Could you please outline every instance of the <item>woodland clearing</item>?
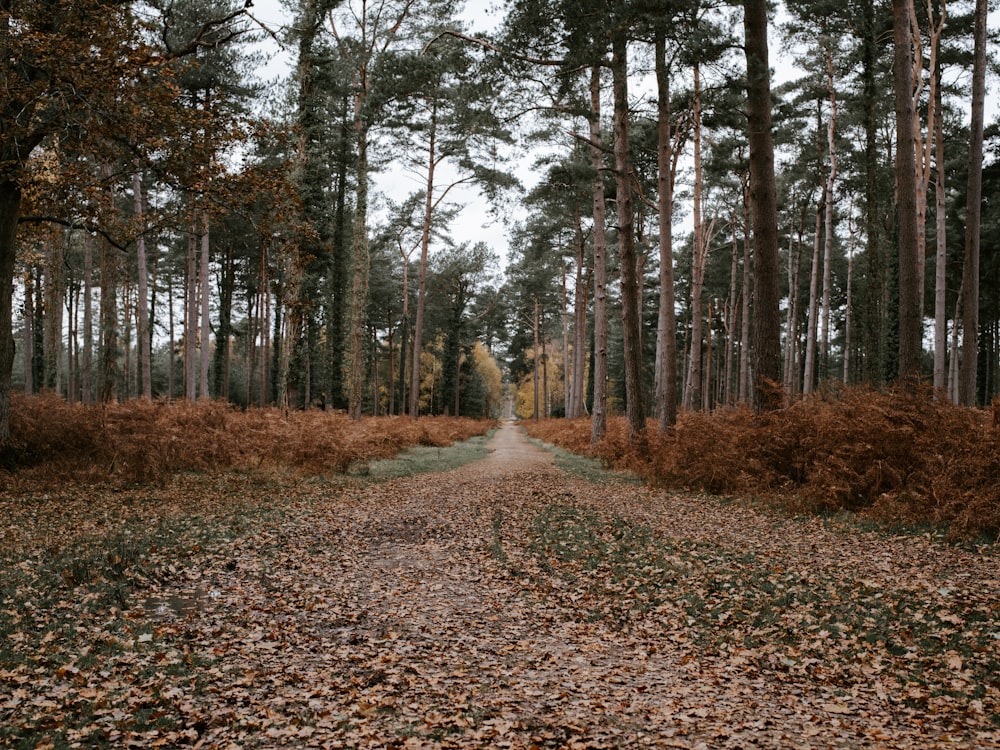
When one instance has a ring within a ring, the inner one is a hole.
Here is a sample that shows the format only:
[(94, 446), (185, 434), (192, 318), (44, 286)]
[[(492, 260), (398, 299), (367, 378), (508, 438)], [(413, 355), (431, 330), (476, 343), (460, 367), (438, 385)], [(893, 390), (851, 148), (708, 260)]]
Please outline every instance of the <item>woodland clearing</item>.
[(245, 471), (177, 477), (162, 486), (135, 490), (92, 488), (74, 504), (20, 495), (0, 499), (4, 533), (0, 623), (0, 743), (17, 747), (107, 746), (441, 748), (763, 747), (850, 748), (1000, 747), (1000, 565), (994, 553), (951, 545), (938, 535), (895, 534), (867, 529), (845, 518), (796, 517), (706, 495), (665, 492), (599, 471), (570, 471), (507, 423), (487, 443), (489, 456), (454, 469), (388, 479), (306, 477)]

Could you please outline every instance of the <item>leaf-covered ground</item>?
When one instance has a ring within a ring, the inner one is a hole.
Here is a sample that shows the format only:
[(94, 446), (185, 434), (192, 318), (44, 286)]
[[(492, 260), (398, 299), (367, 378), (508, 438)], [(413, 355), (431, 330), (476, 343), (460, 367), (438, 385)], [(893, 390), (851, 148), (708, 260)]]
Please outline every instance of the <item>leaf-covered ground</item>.
[[(667, 494), (613, 479), (596, 481), (558, 469), (549, 454), (530, 445), (512, 425), (494, 436), (490, 458), (448, 471), (372, 483), (338, 483), (231, 475), (214, 482), (191, 477), (156, 493), (2, 500), (4, 570), (0, 595), (0, 744), (29, 747), (75, 746), (576, 748), (699, 747), (893, 748), (1000, 747), (1000, 565), (995, 554), (952, 547), (931, 536), (891, 536), (822, 520), (779, 517), (713, 498)], [(172, 512), (156, 514), (170, 492)]]

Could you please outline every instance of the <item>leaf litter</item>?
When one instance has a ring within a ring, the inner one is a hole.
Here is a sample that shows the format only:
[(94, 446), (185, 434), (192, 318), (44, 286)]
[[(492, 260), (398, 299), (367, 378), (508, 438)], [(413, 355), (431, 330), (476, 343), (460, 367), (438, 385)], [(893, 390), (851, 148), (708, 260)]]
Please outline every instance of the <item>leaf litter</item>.
[(994, 555), (950, 546), (931, 536), (892, 536), (815, 518), (788, 518), (707, 496), (671, 494), (618, 481), (591, 482), (560, 470), (511, 425), (493, 437), (490, 458), (445, 472), (344, 486), (287, 479), (259, 485), (249, 476), (211, 485), (191, 479), (181, 484), (192, 514), (155, 525), (147, 535), (118, 533), (103, 555), (80, 556), (59, 550), (58, 539), (72, 540), (73, 514), (47, 523), (43, 545), (9, 544), (0, 617), (6, 643), (0, 656), (0, 743), (29, 747), (198, 747), (451, 748), (1000, 747), (1000, 590), (1000, 568)]

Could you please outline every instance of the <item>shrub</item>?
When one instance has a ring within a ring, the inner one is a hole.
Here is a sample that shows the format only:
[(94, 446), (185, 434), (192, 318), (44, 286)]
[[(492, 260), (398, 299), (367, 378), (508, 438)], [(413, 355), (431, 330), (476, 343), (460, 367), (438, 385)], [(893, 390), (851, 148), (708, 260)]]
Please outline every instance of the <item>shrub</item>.
[(160, 483), (180, 472), (238, 468), (285, 467), (311, 473), (343, 472), (354, 462), (390, 457), (409, 445), (443, 446), (486, 432), (493, 423), (463, 418), (428, 417), (416, 421), (406, 418), (368, 418), (355, 422), (340, 413), (317, 411), (283, 413), (275, 409), (240, 410), (221, 402), (131, 402), (93, 406), (68, 403), (53, 394), (27, 397), (16, 395), (12, 398), (11, 424), (16, 450), (17, 470), (4, 476), (6, 485), (29, 481), (36, 483), (74, 481), (117, 484)]
[(658, 436), (652, 423), (646, 440), (630, 447), (622, 418), (610, 419), (607, 437), (591, 450), (589, 421), (551, 420), (526, 426), (531, 434), (565, 448), (598, 457), (610, 467), (634, 471), (656, 485), (721, 494), (766, 497), (791, 509), (825, 512), (845, 510), (892, 523), (946, 525), (957, 538), (1000, 534), (1000, 402), (991, 413), (935, 400), (931, 391), (848, 389), (830, 390), (801, 400), (787, 408), (757, 416), (748, 408), (720, 409), (710, 413), (683, 413), (669, 434)]

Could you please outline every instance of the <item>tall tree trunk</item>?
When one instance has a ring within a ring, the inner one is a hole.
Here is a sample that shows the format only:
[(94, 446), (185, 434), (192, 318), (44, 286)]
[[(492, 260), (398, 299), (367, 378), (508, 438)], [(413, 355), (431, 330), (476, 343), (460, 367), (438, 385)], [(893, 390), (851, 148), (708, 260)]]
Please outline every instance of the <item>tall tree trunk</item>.
[(589, 281), (589, 275), (586, 269), (586, 261), (584, 239), (580, 213), (577, 209), (574, 243), (575, 251), (575, 269), (573, 327), (573, 364), (572, 368), (571, 403), (567, 415), (572, 418), (578, 418), (584, 415), (584, 393), (587, 334), (587, 304)]
[(352, 263), (350, 309), (348, 372), (348, 414), (352, 420), (360, 421), (362, 413), (364, 366), (364, 355), (363, 348), (369, 272), (369, 251), (367, 229), (368, 188), (367, 131), (359, 117), (356, 134), (358, 149), (356, 175), (356, 200), (352, 246)]
[(684, 409), (697, 410), (701, 408), (702, 362), (702, 331), (703, 327), (702, 298), (707, 249), (704, 233), (704, 223), (702, 215), (702, 170), (701, 137), (700, 70), (697, 64), (694, 69), (693, 128), (694, 176), (693, 205), (693, 228), (691, 290), (691, 326), (690, 351), (683, 403)]
[(35, 271), (33, 265), (29, 264), (24, 274), (24, 324), (22, 337), (23, 341), (23, 353), (24, 391), (25, 395), (33, 395), (35, 391), (35, 303)]
[(798, 344), (800, 327), (799, 323), (800, 313), (799, 276), (801, 264), (802, 234), (802, 217), (799, 218), (798, 232), (789, 230), (788, 267), (789, 307), (788, 305), (784, 385), (786, 393), (793, 397), (798, 393), (797, 382), (800, 351)]
[(22, 196), (20, 186), (15, 179), (0, 178), (0, 459), (7, 462), (11, 445), (10, 408), (11, 379), (15, 349), (13, 330), (13, 283), (17, 241), (17, 228)]
[[(93, 250), (94, 238), (88, 233), (84, 234), (84, 263), (82, 284), (83, 292), (83, 336), (80, 366), (81, 396), (82, 403), (89, 405), (94, 402), (92, 361), (93, 351)], [(171, 346), (171, 354), (174, 352)]]
[(851, 383), (852, 352), (853, 340), (853, 291), (854, 255), (856, 240), (856, 235), (853, 220), (853, 203), (850, 210), (848, 226), (849, 240), (847, 255), (848, 259), (848, 272), (846, 289), (845, 336), (843, 370), (843, 381), (846, 385)]
[(436, 102), (433, 102), (428, 137), (428, 157), (425, 189), (426, 193), (421, 240), (421, 247), (418, 276), (418, 287), (412, 350), (411, 388), (410, 399), (410, 416), (415, 419), (419, 416), (420, 358), (422, 350), (422, 342), (425, 312), (430, 237), (434, 205), (434, 186), (436, 162)]
[(672, 240), (673, 198), (673, 156), (672, 149), (670, 80), (666, 60), (666, 38), (660, 35), (655, 42), (655, 58), (657, 89), (657, 174), (658, 196), (659, 289), (659, 304), (657, 324), (655, 385), (656, 413), (661, 434), (676, 423), (677, 411), (677, 374), (676, 321)]
[(591, 156), (594, 173), (592, 188), (593, 201), (594, 271), (594, 296), (593, 397), (591, 443), (595, 444), (605, 436), (607, 415), (607, 343), (606, 242), (605, 234), (606, 212), (604, 184), (604, 159), (601, 143), (600, 66), (596, 65), (591, 70), (590, 92), (591, 96), (590, 129)]
[(141, 175), (137, 171), (132, 175), (133, 193), (133, 209), (138, 227), (138, 234), (136, 242), (137, 256), (137, 337), (139, 353), (139, 366), (141, 386), (141, 397), (148, 401), (152, 399), (151, 372), (151, 351), (147, 254), (145, 238), (144, 210)]
[(810, 271), (810, 281), (806, 347), (803, 380), (803, 394), (808, 395), (813, 393), (816, 381), (817, 342), (819, 327), (819, 281), (821, 265), (821, 236), (823, 217), (828, 199), (825, 184), (821, 192), (821, 199), (816, 211), (813, 256)]
[(771, 104), (767, 38), (767, 0), (744, 0), (745, 49), (747, 65), (747, 99), (751, 177), (750, 188), (753, 213), (754, 251), (754, 404), (760, 410), (781, 406), (780, 294), (777, 229), (777, 216), (773, 145), (771, 130)]
[(197, 275), (198, 221), (196, 210), (192, 207), (190, 232), (188, 238), (186, 274), (184, 345), (185, 398), (190, 401), (195, 401), (197, 396), (197, 365), (198, 295)]
[(564, 416), (568, 418), (571, 400), (572, 364), (570, 358), (570, 346), (569, 342), (570, 334), (567, 274), (565, 261), (561, 265), (561, 312), (563, 347), (563, 392)]
[(121, 373), (119, 364), (120, 346), (117, 298), (120, 260), (117, 249), (111, 246), (110, 242), (105, 239), (101, 241), (99, 265), (101, 298), (100, 305), (101, 350), (100, 357), (100, 399), (102, 403), (118, 402)]
[(640, 281), (638, 275), (632, 202), (632, 167), (629, 141), (628, 82), (627, 42), (624, 30), (619, 28), (612, 36), (612, 66), (614, 101), (613, 119), (615, 168), (617, 192), (616, 201), (617, 210), (619, 255), (621, 271), (622, 318), (626, 397), (626, 415), (631, 440), (645, 433), (645, 413), (643, 401), (641, 370), (641, 327), (638, 313), (639, 309)]
[(751, 240), (749, 234), (752, 221), (750, 214), (749, 179), (749, 173), (742, 179), (744, 220), (743, 245), (743, 259), (740, 349), (738, 400), (742, 403), (750, 402), (753, 387), (750, 363), (751, 341), (751, 261)]
[(535, 422), (539, 421), (540, 417), (539, 409), (540, 367), (539, 338), (539, 303), (536, 295), (533, 305), (533, 410), (532, 415)]
[(979, 316), (980, 250), (984, 111), (986, 58), (986, 28), (987, 0), (976, 0), (974, 31), (974, 56), (967, 197), (965, 247), (963, 266), (962, 324), (963, 332), (962, 351), (959, 378), (959, 399), (962, 404), (975, 405), (977, 398), (978, 338)]
[(881, 28), (876, 24), (875, 0), (864, 0), (862, 8), (862, 94), (865, 138), (864, 151), (864, 178), (865, 182), (864, 223), (867, 240), (866, 261), (866, 274), (867, 288), (864, 308), (862, 342), (864, 380), (876, 385), (885, 382), (887, 364), (887, 305), (888, 287), (886, 269), (886, 250), (884, 240), (884, 198), (880, 177), (882, 161), (879, 128), (880, 91), (877, 71)]
[(941, 35), (946, 19), (946, 9), (942, 1), (940, 16), (935, 21), (932, 3), (928, 1), (925, 6), (928, 20), (929, 54), (928, 66), (929, 92), (927, 107), (927, 137), (923, 137), (919, 110), (924, 86), (922, 41), (919, 23), (914, 6), (911, 0), (910, 23), (913, 46), (913, 86), (913, 132), (916, 167), (915, 177), (917, 224), (917, 256), (919, 284), (919, 308), (922, 319), (924, 308), (924, 301), (926, 254), (926, 222), (928, 202), (927, 196), (932, 172), (932, 145), (934, 141), (934, 129), (937, 118), (936, 110), (941, 98), (937, 95), (937, 88), (940, 82), (938, 56)]
[(912, 0), (893, 0), (894, 52), (893, 60), (896, 119), (896, 173), (899, 253), (899, 354), (898, 375), (900, 379), (911, 383), (920, 379), (922, 358), (920, 294), (921, 289), (916, 191), (916, 160), (914, 145), (913, 71), (911, 25)]
[(935, 297), (935, 336), (933, 378), (933, 385), (936, 391), (942, 391), (946, 388), (947, 360), (947, 280), (946, 276), (947, 264), (946, 206), (943, 119), (941, 104), (940, 67), (935, 72), (938, 80), (935, 88), (938, 101), (935, 110), (934, 130), (935, 140), (935, 188), (936, 210)]
[(827, 125), (827, 147), (829, 158), (829, 169), (825, 191), (826, 197), (823, 274), (820, 345), (820, 377), (825, 380), (829, 375), (830, 307), (831, 307), (834, 222), (835, 187), (837, 174), (836, 139), (837, 107), (832, 54), (828, 46), (826, 53), (826, 58), (830, 112), (830, 116)]
[(235, 266), (232, 248), (225, 248), (220, 263), (219, 286), (219, 319), (213, 358), (214, 364), (214, 390), (216, 398), (228, 401), (230, 397), (231, 349), (230, 339), (232, 334), (232, 308), (236, 281), (235, 276)]
[(211, 362), (210, 349), (210, 277), (209, 272), (210, 250), (210, 230), (209, 215), (207, 211), (203, 210), (201, 215), (202, 223), (201, 248), (199, 276), (199, 290), (201, 323), (199, 341), (200, 358), (199, 363), (199, 390), (201, 399), (208, 399), (212, 397), (209, 388), (209, 367)]
[(725, 330), (724, 348), (725, 346), (722, 400), (727, 405), (734, 405), (734, 362), (737, 343), (736, 330), (738, 319), (738, 290), (737, 281), (739, 270), (739, 245), (737, 231), (738, 225), (734, 215), (730, 222), (732, 235), (731, 240), (730, 286), (727, 301), (722, 311), (722, 318)]
[(45, 283), (43, 291), (44, 308), (45, 314), (43, 320), (43, 375), (42, 386), (61, 394), (61, 367), (63, 319), (62, 314), (62, 303), (65, 287), (65, 275), (64, 232), (60, 229), (54, 228), (49, 234), (48, 249), (45, 262)]

